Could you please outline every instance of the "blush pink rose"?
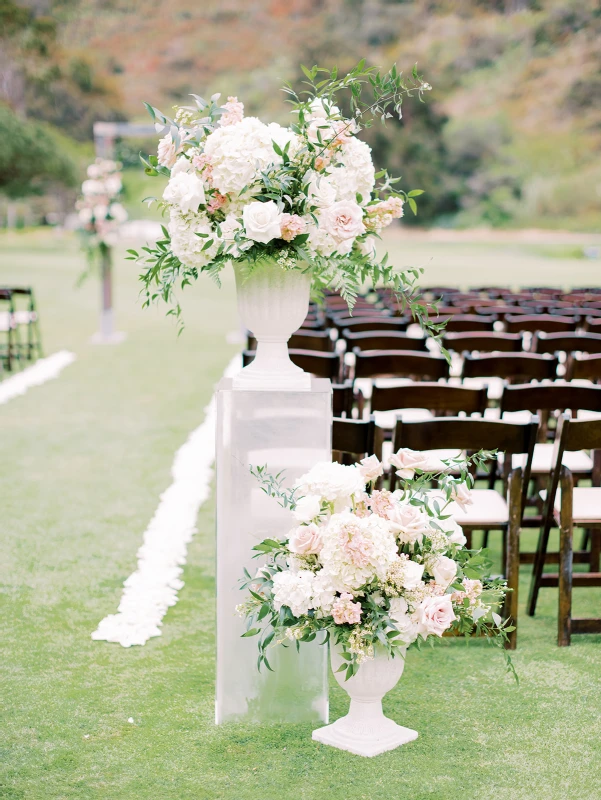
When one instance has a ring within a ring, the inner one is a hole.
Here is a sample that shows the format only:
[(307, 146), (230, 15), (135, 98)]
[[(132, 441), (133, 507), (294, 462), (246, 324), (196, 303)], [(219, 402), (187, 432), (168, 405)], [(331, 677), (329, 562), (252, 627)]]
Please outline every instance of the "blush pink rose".
[(321, 214), (320, 226), (338, 243), (355, 238), (365, 232), (365, 228), (363, 222), (363, 210), (357, 203), (350, 201), (339, 201), (324, 209)]
[(305, 221), (298, 215), (283, 213), (280, 220), (281, 228), (281, 238), (287, 241), (291, 241), (298, 236), (305, 233), (307, 225)]
[(373, 482), (377, 480), (377, 478), (383, 475), (383, 467), (377, 456), (373, 455), (362, 459), (359, 465), (359, 471), (365, 482)]
[(451, 498), (463, 511), (467, 511), (467, 506), (473, 503), (472, 493), (465, 483), (459, 483), (461, 484), (456, 484), (452, 487)]
[(312, 524), (299, 526), (292, 531), (289, 538), (288, 546), (291, 552), (300, 555), (318, 554), (323, 546), (319, 529), (313, 522)]
[(445, 631), (449, 629), (456, 618), (453, 608), (450, 594), (441, 596), (432, 596), (425, 599), (420, 605), (417, 610), (417, 619), (420, 633), (424, 638), (430, 634), (441, 636)]

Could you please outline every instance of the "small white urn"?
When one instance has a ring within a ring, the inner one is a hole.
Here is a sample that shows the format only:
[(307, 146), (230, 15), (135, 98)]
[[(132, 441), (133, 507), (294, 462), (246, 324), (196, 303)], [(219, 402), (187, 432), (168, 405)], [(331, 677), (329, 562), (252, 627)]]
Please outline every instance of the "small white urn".
[(234, 263), (239, 313), (243, 324), (251, 331), (257, 341), (256, 358), (236, 376), (233, 383), (235, 389), (254, 390), (310, 390), (311, 375), (305, 372), (290, 360), (287, 344), (290, 337), (302, 324), (307, 314), (310, 296), (311, 274), (298, 269), (284, 270), (273, 260), (266, 259), (250, 272), (244, 264)]
[(377, 649), (373, 660), (367, 660), (361, 664), (356, 675), (345, 682), (345, 672), (336, 672), (343, 662), (338, 646), (330, 646), (331, 664), (335, 677), (339, 684), (348, 694), (351, 700), (348, 714), (329, 725), (313, 731), (312, 738), (317, 741), (357, 755), (372, 757), (396, 748), (417, 738), (418, 732), (399, 725), (383, 715), (382, 700), (386, 693), (393, 689), (401, 677), (404, 668), (406, 648), (401, 649), (395, 657), (391, 659), (384, 649)]

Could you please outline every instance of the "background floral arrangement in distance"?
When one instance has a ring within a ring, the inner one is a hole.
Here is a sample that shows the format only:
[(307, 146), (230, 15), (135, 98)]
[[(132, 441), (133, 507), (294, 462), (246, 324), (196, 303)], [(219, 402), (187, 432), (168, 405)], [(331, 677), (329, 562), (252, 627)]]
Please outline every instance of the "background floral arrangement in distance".
[(108, 159), (97, 158), (87, 169), (87, 178), (82, 185), (82, 193), (76, 204), (80, 225), (80, 231), (84, 239), (84, 246), (91, 255), (101, 247), (112, 247), (119, 241), (119, 226), (127, 221), (128, 215), (123, 205), (119, 202), (122, 192), (121, 164)]
[(249, 595), (236, 609), (248, 621), (245, 636), (258, 636), (259, 664), (269, 668), (268, 649), (276, 645), (313, 641), (321, 630), (340, 647), (348, 680), (379, 647), (393, 657), (411, 645), (417, 646), (441, 638), (446, 631), (481, 635), (503, 650), (509, 672), (516, 673), (504, 645), (513, 627), (498, 614), (507, 592), (505, 581), (488, 577), (491, 564), (484, 551), (465, 550), (466, 538), (461, 527), (449, 513), (453, 503), (463, 508), (470, 503), (473, 479), (468, 469), (470, 463), (481, 464), (491, 455), (483, 452), (468, 459), (437, 460), (404, 448), (391, 457), (402, 487), (394, 492), (372, 488), (383, 473), (383, 466), (374, 455), (352, 466), (326, 462), (317, 464), (288, 490), (282, 487), (282, 475), (271, 476), (263, 466), (252, 470), (266, 493), (291, 510), (298, 525), (279, 540), (267, 539), (255, 547), (255, 557), (267, 557), (254, 576), (247, 571), (240, 585)]
[[(185, 286), (205, 271), (218, 281), (219, 272), (233, 260), (246, 265), (249, 271), (258, 268), (265, 259), (275, 260), (284, 269), (310, 270), (316, 295), (327, 285), (340, 291), (351, 307), (362, 284), (384, 282), (398, 291), (402, 302), (408, 302), (418, 320), (427, 317), (425, 309), (413, 298), (411, 289), (421, 270), (398, 271), (376, 255), (376, 243), (383, 228), (402, 216), (406, 204), (417, 214), (416, 198), (421, 190), (405, 191), (395, 188), (400, 178), (391, 178), (385, 170), (375, 173), (370, 147), (358, 138), (361, 129), (395, 114), (400, 115), (403, 96), (422, 96), (430, 87), (415, 70), (407, 82), (394, 66), (385, 76), (361, 63), (341, 79), (334, 70), (304, 68), (306, 88), (298, 92), (288, 83), (283, 88), (292, 107), (289, 127), (244, 116), (244, 104), (232, 96), (221, 106), (219, 94), (207, 100), (193, 94), (194, 106), (178, 108), (173, 120), (147, 105), (158, 129), (163, 132), (156, 155), (143, 160), (148, 175), (167, 175), (170, 179), (161, 199), (147, 198), (158, 203), (168, 217), (163, 239), (141, 253), (132, 250), (129, 257), (143, 264), (147, 304), (159, 298), (173, 304), (176, 315), (180, 311), (173, 290), (178, 285)], [(340, 109), (343, 101), (349, 110), (345, 118)], [(370, 99), (361, 99), (367, 87)]]

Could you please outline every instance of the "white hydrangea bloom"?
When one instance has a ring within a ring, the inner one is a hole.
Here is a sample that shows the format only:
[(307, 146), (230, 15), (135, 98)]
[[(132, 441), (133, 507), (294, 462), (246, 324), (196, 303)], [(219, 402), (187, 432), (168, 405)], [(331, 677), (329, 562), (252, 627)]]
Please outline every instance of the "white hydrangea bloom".
[(273, 149), (273, 140), (282, 148), (290, 141), (289, 153), (296, 152), (299, 146), (294, 133), (274, 123), (266, 125), (254, 117), (247, 117), (235, 124), (218, 128), (206, 138), (204, 151), (210, 162), (212, 169), (212, 182), (223, 195), (230, 193), (238, 194), (244, 187), (255, 180), (259, 172), (274, 164), (280, 164), (282, 160)]
[[(185, 214), (172, 208), (168, 228), (173, 252), (185, 266), (201, 268), (210, 262), (215, 255), (220, 242), (206, 215), (189, 213)], [(213, 239), (213, 245), (204, 251), (202, 250), (209, 238)], [(208, 238), (196, 236), (197, 232), (208, 234)]]
[(287, 571), (276, 573), (273, 578), (274, 608), (279, 611), (282, 606), (289, 607), (294, 616), (298, 617), (307, 614), (312, 605), (314, 574), (307, 570), (300, 570), (295, 572)]
[(299, 496), (315, 495), (325, 502), (334, 504), (334, 511), (339, 512), (352, 504), (352, 496), (359, 496), (365, 490), (365, 483), (358, 468), (354, 466), (348, 466), (330, 462), (320, 462), (307, 473), (301, 476), (295, 483)]
[(385, 581), (389, 567), (397, 558), (397, 545), (386, 521), (374, 515), (362, 518), (356, 516), (348, 510), (338, 514), (334, 514), (322, 529), (323, 546), (318, 557), (326, 574), (330, 577), (335, 588), (340, 592), (353, 592), (375, 578)]
[(336, 591), (332, 579), (328, 573), (322, 569), (314, 575), (313, 586), (312, 607), (323, 616), (330, 614), (336, 597)]
[(375, 169), (372, 162), (371, 149), (366, 143), (353, 136), (342, 148), (338, 157), (340, 165), (329, 170), (328, 179), (336, 189), (337, 201), (348, 200), (355, 201), (358, 192), (362, 197), (361, 205), (365, 205), (370, 199), (375, 183)]
[(390, 609), (389, 614), (396, 627), (400, 633), (400, 638), (404, 644), (409, 645), (413, 643), (417, 638), (419, 630), (417, 620), (408, 613), (408, 605), (405, 598), (399, 597), (390, 599)]

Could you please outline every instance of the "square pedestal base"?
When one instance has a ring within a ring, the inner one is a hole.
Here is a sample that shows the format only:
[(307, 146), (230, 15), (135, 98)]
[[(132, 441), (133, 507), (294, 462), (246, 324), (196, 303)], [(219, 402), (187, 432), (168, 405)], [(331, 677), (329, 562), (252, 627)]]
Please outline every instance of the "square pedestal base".
[(364, 757), (373, 757), (396, 748), (418, 738), (418, 733), (411, 729), (398, 725), (391, 720), (386, 719), (386, 725), (380, 730), (366, 728), (362, 730), (358, 729), (356, 725), (348, 726), (346, 716), (331, 724), (313, 731), (312, 739), (321, 743)]

